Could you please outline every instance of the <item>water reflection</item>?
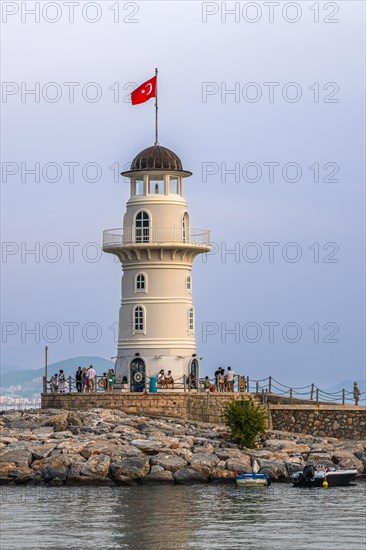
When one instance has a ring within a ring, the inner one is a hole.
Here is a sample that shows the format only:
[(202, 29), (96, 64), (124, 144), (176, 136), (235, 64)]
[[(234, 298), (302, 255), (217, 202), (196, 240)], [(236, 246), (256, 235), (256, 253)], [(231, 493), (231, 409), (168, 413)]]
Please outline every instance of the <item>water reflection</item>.
[(358, 482), (352, 487), (308, 490), (294, 489), (288, 485), (273, 485), (269, 488), (239, 488), (233, 485), (208, 485), (188, 487), (174, 486), (103, 488), (1, 488), (1, 550), (83, 549), (172, 550), (243, 550), (283, 550), (295, 548), (299, 550), (360, 550), (366, 537), (364, 520), (366, 483)]

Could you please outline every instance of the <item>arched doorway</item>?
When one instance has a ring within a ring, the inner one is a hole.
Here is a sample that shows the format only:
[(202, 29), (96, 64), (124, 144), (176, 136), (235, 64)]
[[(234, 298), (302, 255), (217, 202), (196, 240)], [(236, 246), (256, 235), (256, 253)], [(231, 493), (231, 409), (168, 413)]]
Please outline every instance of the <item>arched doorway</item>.
[(194, 375), (194, 378), (197, 379), (199, 378), (199, 362), (197, 358), (193, 358), (191, 361), (190, 366), (190, 375), (193, 371)]
[(146, 379), (145, 370), (145, 362), (139, 357), (135, 357), (132, 361), (130, 365), (130, 392), (143, 392), (145, 389), (145, 377)]

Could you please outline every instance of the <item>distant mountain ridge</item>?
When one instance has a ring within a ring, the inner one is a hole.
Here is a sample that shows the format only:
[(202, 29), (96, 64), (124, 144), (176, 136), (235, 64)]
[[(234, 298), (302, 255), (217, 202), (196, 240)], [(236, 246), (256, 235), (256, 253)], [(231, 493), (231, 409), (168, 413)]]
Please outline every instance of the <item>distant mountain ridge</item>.
[[(87, 368), (92, 363), (98, 375), (102, 374), (109, 369), (114, 367), (114, 362), (97, 356), (80, 356), (53, 363), (48, 366), (48, 375), (49, 377), (63, 368), (66, 376), (73, 376), (79, 366)], [(21, 367), (14, 367), (15, 370), (7, 370), (10, 365), (4, 365), (5, 371), (1, 365), (0, 386), (4, 388), (10, 386), (15, 386), (19, 385), (23, 386), (37, 378), (42, 378), (45, 372), (44, 367), (37, 369), (25, 369)], [(41, 391), (41, 383), (39, 386), (39, 391)]]

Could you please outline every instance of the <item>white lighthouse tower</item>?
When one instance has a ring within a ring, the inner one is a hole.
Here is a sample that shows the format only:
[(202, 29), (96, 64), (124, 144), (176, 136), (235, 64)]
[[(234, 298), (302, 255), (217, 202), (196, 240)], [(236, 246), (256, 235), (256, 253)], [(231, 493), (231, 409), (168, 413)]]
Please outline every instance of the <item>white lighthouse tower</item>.
[(181, 160), (174, 152), (157, 144), (140, 152), (133, 160), (129, 171), (121, 173), (130, 179), (130, 195), (123, 221), (123, 228), (106, 230), (103, 236), (103, 250), (118, 256), (123, 266), (122, 287), (122, 298), (119, 317), (119, 334), (116, 367), (117, 380), (126, 377), (131, 391), (143, 391), (147, 385), (148, 377), (156, 376), (161, 369), (172, 371), (173, 378), (177, 380), (193, 371), (199, 376), (199, 360), (197, 356), (195, 334), (195, 314), (192, 296), (193, 283), (191, 275), (192, 262), (197, 255), (210, 251), (210, 234), (207, 229), (191, 229), (186, 200), (183, 196), (183, 180), (193, 174), (183, 169)]

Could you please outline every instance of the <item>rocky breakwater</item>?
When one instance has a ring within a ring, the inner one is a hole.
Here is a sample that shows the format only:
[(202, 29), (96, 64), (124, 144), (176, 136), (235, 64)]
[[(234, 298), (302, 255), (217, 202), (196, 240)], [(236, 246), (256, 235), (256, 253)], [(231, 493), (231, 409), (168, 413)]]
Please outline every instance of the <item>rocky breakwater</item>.
[(94, 409), (82, 412), (50, 410), (35, 410), (19, 412), (5, 412), (0, 415), (1, 440), (0, 445), (0, 484), (63, 485), (123, 485), (173, 483), (179, 484), (233, 481), (235, 476), (234, 472), (267, 472), (274, 481), (287, 481), (293, 472), (303, 468), (306, 463), (317, 462), (345, 468), (356, 468), (360, 474), (366, 473), (366, 446), (359, 442), (272, 431), (267, 432), (256, 449), (240, 448), (232, 442), (225, 426), (200, 423), (185, 420), (153, 418), (127, 414), (120, 411)]

